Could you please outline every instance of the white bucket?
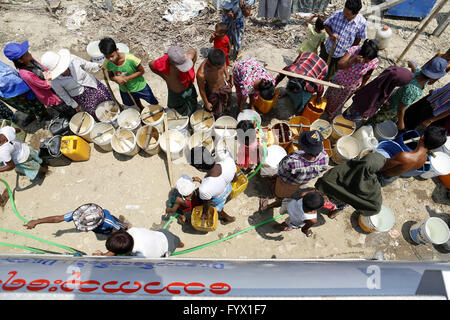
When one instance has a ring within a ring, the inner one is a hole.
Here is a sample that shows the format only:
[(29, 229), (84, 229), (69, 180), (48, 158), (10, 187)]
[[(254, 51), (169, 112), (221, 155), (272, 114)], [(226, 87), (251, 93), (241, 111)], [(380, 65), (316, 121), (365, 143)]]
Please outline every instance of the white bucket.
[(366, 216), (360, 215), (358, 219), (360, 225), (363, 230), (367, 232), (386, 232), (390, 230), (394, 226), (395, 220), (395, 215), (389, 207), (382, 205), (380, 212), (374, 215), (370, 216)]
[(207, 133), (199, 132), (195, 132), (189, 139), (188, 145), (189, 149), (189, 150), (195, 147), (200, 146), (204, 146), (211, 154), (215, 146), (214, 145), (213, 138), (209, 135)]
[(238, 143), (236, 139), (234, 138), (228, 138), (230, 139), (225, 139), (215, 140), (215, 157), (216, 161), (222, 161), (229, 157), (233, 158), (236, 162), (238, 150)]
[[(103, 54), (100, 51), (99, 46), (100, 40), (96, 40), (89, 43), (86, 49), (87, 52), (91, 59), (91, 61), (99, 64), (103, 64), (105, 58)], [(120, 52), (127, 53), (130, 51), (129, 50), (128, 46), (122, 43), (116, 43), (117, 47), (119, 51)]]
[[(158, 105), (150, 105), (145, 107), (144, 107), (141, 113), (141, 117), (143, 125), (150, 125), (156, 128), (159, 132), (163, 132), (164, 130), (164, 126), (163, 128), (165, 113), (163, 107)], [(155, 114), (152, 117), (151, 114)]]
[(119, 128), (114, 135), (111, 140), (111, 145), (113, 150), (118, 153), (123, 155), (132, 156), (136, 155), (139, 151), (139, 147), (137, 144), (137, 140), (135, 135), (131, 130), (123, 129)]
[(410, 235), (413, 241), (419, 244), (424, 244), (431, 243), (437, 245), (447, 243), (450, 237), (450, 233), (448, 225), (442, 219), (435, 217), (430, 217), (424, 221), (414, 224), (410, 229)]
[(430, 157), (431, 166), (429, 171), (425, 172), (420, 175), (423, 179), (427, 179), (442, 175), (446, 175), (450, 173), (450, 156), (443, 152), (435, 152), (435, 157), (431, 156)]
[(243, 120), (247, 120), (254, 121), (255, 117), (260, 124), (261, 122), (261, 117), (258, 112), (255, 111), (250, 109), (246, 109), (244, 110), (238, 114), (237, 118), (237, 122), (239, 122)]
[(329, 138), (331, 134), (333, 129), (331, 125), (328, 121), (321, 119), (317, 119), (311, 124), (310, 129), (311, 131), (316, 130), (320, 132), (324, 140)]
[(188, 135), (188, 131), (189, 117), (185, 116), (181, 116), (177, 111), (173, 109), (169, 109), (166, 114), (168, 123), (168, 129), (170, 130), (174, 130), (178, 131), (184, 135), (186, 136)]
[(116, 129), (118, 126), (117, 119), (119, 115), (120, 111), (119, 107), (115, 102), (111, 101), (104, 101), (98, 105), (95, 111), (95, 114), (97, 118), (100, 122), (108, 123), (112, 124)]
[(389, 120), (382, 123), (380, 123), (376, 125), (374, 130), (374, 134), (378, 141), (388, 140), (392, 140), (396, 137), (398, 133), (398, 129), (396, 124), (393, 121)]
[(450, 156), (450, 137), (448, 136), (447, 135), (447, 139), (445, 144), (438, 148), (431, 150), (434, 152), (443, 152)]
[(273, 176), (277, 174), (278, 166), (278, 165), (283, 158), (287, 155), (287, 153), (285, 149), (278, 145), (272, 145), (267, 148), (267, 155), (265, 163), (262, 166), (260, 172), (261, 176)]
[(123, 110), (119, 115), (117, 120), (120, 128), (132, 131), (135, 133), (140, 125), (141, 123), (141, 119), (139, 111), (136, 110), (132, 108), (130, 108)]
[[(333, 119), (332, 124), (332, 128), (331, 139), (332, 141), (336, 141), (341, 137), (347, 136), (351, 136), (354, 132), (356, 128), (356, 126), (355, 122), (346, 119), (340, 114)], [(351, 129), (340, 125), (337, 123), (340, 123), (354, 128)]]
[(211, 134), (214, 126), (214, 117), (212, 113), (202, 109), (195, 111), (190, 117), (190, 125), (194, 132), (201, 132), (212, 135)]
[(88, 113), (86, 112), (77, 112), (71, 119), (69, 123), (70, 130), (75, 134), (81, 137), (87, 141), (92, 142), (90, 135), (91, 132), (94, 126), (95, 122), (94, 118)]
[(95, 123), (95, 124), (90, 134), (91, 140), (97, 145), (105, 151), (112, 151), (111, 140), (114, 134), (115, 130), (114, 128), (111, 124), (107, 123), (99, 122), (100, 123)]
[(136, 135), (137, 141), (138, 146), (142, 149), (147, 153), (151, 155), (157, 154), (161, 150), (159, 143), (160, 138), (160, 134), (157, 128), (149, 125), (144, 126), (139, 128)]
[[(214, 131), (214, 138), (217, 139), (226, 138), (224, 139), (232, 138), (236, 137), (237, 133), (236, 127), (238, 122), (237, 120), (230, 116), (223, 116), (219, 118), (218, 118), (215, 123), (213, 133)], [(217, 127), (226, 127), (227, 129), (218, 129)], [(228, 128), (232, 128), (234, 129), (229, 129)]]
[[(180, 131), (174, 130), (169, 130), (170, 144), (170, 151), (172, 160), (179, 158), (183, 156), (183, 151), (185, 147), (186, 143), (185, 139), (186, 139), (185, 135), (183, 135)], [(160, 137), (160, 145), (162, 150), (167, 153), (166, 142), (166, 133), (168, 132), (163, 132)]]
[(333, 150), (331, 157), (334, 163), (339, 164), (343, 163), (349, 160), (356, 158), (360, 153), (360, 146), (358, 140), (350, 136), (342, 136), (337, 142)]

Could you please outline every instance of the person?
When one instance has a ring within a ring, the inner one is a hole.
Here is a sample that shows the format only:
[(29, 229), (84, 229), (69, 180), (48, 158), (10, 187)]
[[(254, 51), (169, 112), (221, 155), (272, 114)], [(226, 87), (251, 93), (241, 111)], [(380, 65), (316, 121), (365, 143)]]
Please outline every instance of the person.
[[(326, 35), (323, 18), (317, 14), (313, 14), (306, 20), (307, 28), (307, 33), (306, 38), (301, 44), (298, 50), (299, 56), (305, 52), (309, 52), (318, 53), (318, 48), (324, 43), (326, 39)], [(317, 18), (314, 25), (311, 23), (314, 18)]]
[(416, 148), (412, 151), (403, 151), (388, 159), (382, 169), (377, 174), (378, 179), (382, 187), (386, 186), (393, 182), (401, 175), (408, 172), (421, 169), (427, 160), (427, 156), (430, 150), (437, 148), (445, 144), (447, 137), (447, 132), (445, 128), (437, 126), (428, 126), (418, 142)]
[(177, 236), (167, 230), (163, 229), (157, 231), (141, 228), (133, 227), (126, 231), (121, 231), (111, 234), (106, 241), (105, 246), (108, 251), (105, 254), (98, 250), (91, 255), (98, 256), (132, 255), (142, 258), (156, 258), (167, 257), (174, 252), (176, 248), (182, 248), (184, 245)]
[(326, 9), (330, 0), (313, 0), (315, 1), (307, 0), (293, 0), (292, 9), (292, 13), (296, 13), (301, 12), (301, 13), (310, 12), (325, 12)]
[(352, 96), (354, 92), (364, 87), (374, 71), (378, 66), (379, 62), (378, 57), (378, 47), (373, 40), (368, 39), (364, 41), (363, 46), (354, 46), (347, 50), (347, 53), (338, 61), (338, 70), (332, 82), (345, 88), (341, 89), (329, 87), (326, 92), (324, 97), (327, 101), (326, 109), (328, 116), (328, 121), (332, 121), (341, 111), (348, 98)]
[(275, 18), (279, 20), (284, 24), (286, 24), (290, 17), (291, 13), (292, 0), (260, 0), (259, 4), (258, 17), (271, 18)]
[(225, 22), (221, 22), (215, 25), (215, 31), (213, 34), (210, 38), (209, 42), (214, 43), (213, 45), (214, 49), (220, 49), (224, 52), (226, 59), (226, 67), (230, 66), (229, 57), (229, 55), (231, 51), (231, 43), (229, 38), (226, 34), (227, 30), (227, 26)]
[(333, 167), (317, 180), (314, 186), (325, 198), (325, 207), (330, 210), (329, 218), (333, 219), (337, 216), (346, 208), (350, 205), (364, 216), (369, 216), (377, 214), (380, 211), (382, 203), (382, 197), (381, 186), (377, 177), (377, 172), (382, 169), (386, 162), (386, 158), (380, 153), (374, 152), (368, 154), (359, 160), (353, 159)]
[[(446, 60), (447, 62), (446, 72), (447, 74), (450, 70), (450, 49), (448, 49), (445, 53), (441, 53), (443, 52), (438, 53), (425, 64), (427, 64), (431, 62), (434, 58), (442, 58)], [(417, 70), (417, 65), (413, 60), (409, 60), (408, 63), (408, 67), (412, 69), (414, 71), (416, 68)], [(433, 85), (437, 80), (431, 80), (429, 83), (429, 85)]]
[(361, 126), (363, 124), (377, 112), (388, 100), (394, 91), (396, 87), (402, 87), (409, 83), (414, 78), (414, 74), (408, 69), (396, 66), (390, 66), (384, 70), (381, 74), (362, 88), (357, 91), (353, 97), (352, 104), (347, 108), (343, 114), (344, 118), (355, 122), (357, 127)]
[(186, 51), (182, 48), (178, 46), (171, 46), (164, 56), (148, 63), (151, 71), (163, 78), (167, 85), (168, 89), (168, 98), (167, 107), (174, 109), (183, 116), (189, 116), (196, 111), (198, 103), (197, 102), (197, 93), (194, 85), (195, 75), (194, 66), (197, 59), (197, 52), (194, 48)]
[(74, 109), (64, 103), (53, 91), (51, 87), (51, 81), (48, 77), (48, 70), (32, 57), (29, 51), (29, 44), (27, 40), (22, 43), (9, 43), (5, 46), (4, 51), (5, 56), (14, 63), (15, 67), (19, 70), (19, 75), (30, 88), (36, 96), (39, 101), (45, 106), (50, 107), (64, 117), (69, 119), (76, 113)]
[(245, 23), (244, 18), (249, 16), (251, 12), (251, 7), (255, 4), (255, 0), (222, 0), (219, 8), (223, 10), (222, 21), (227, 24), (227, 35), (230, 39), (234, 50), (233, 56), (232, 54), (233, 59), (240, 59), (240, 53), (245, 32)]
[(48, 173), (49, 170), (41, 166), (43, 160), (39, 157), (39, 153), (29, 145), (16, 139), (16, 134), (22, 131), (21, 129), (8, 126), (6, 126), (0, 129), (0, 161), (4, 162), (6, 166), (0, 167), (0, 172), (9, 171), (15, 169), (20, 173), (26, 175), (30, 180), (34, 180), (37, 176), (39, 172)]
[(281, 223), (276, 227), (281, 231), (290, 231), (293, 229), (301, 228), (301, 230), (307, 237), (311, 237), (313, 233), (310, 228), (317, 223), (317, 209), (322, 208), (325, 202), (323, 196), (319, 193), (313, 190), (307, 190), (309, 191), (302, 192), (299, 199), (284, 199), (279, 213), (288, 213), (290, 221)]
[(33, 119), (37, 119), (38, 123), (44, 120), (50, 120), (50, 116), (45, 107), (36, 97), (36, 96), (27, 84), (23, 80), (20, 76), (17, 70), (3, 62), (0, 61), (0, 104), (4, 113), (2, 113), (2, 119), (9, 119), (12, 115), (11, 110), (3, 103), (5, 103), (13, 108), (22, 112), (28, 115)]
[(99, 45), (99, 50), (105, 57), (103, 68), (108, 71), (109, 78), (119, 85), (120, 94), (123, 104), (127, 107), (133, 107), (136, 103), (136, 107), (142, 110), (143, 106), (141, 102), (141, 99), (152, 105), (158, 105), (158, 101), (144, 78), (145, 70), (141, 63), (141, 60), (132, 54), (128, 53), (119, 52), (115, 42), (112, 38), (107, 37), (100, 40)]
[[(290, 97), (294, 104), (297, 113), (301, 114), (305, 106), (314, 94), (316, 94), (316, 101), (319, 101), (324, 92), (324, 85), (302, 79), (288, 76), (289, 80), (286, 89), (286, 94)], [(328, 71), (328, 67), (325, 61), (319, 57), (315, 52), (304, 52), (292, 63), (284, 68), (283, 70), (317, 79), (322, 81), (326, 76)], [(275, 86), (277, 86), (286, 76), (280, 73), (275, 80)]]
[(198, 189), (197, 189), (193, 180), (187, 175), (183, 174), (176, 182), (176, 189), (178, 194), (170, 199), (170, 203), (168, 208), (166, 208), (166, 213), (175, 213), (179, 214), (178, 220), (180, 223), (184, 223), (187, 221), (186, 214), (192, 213), (193, 208), (201, 204), (198, 193)]
[(236, 97), (240, 112), (243, 110), (244, 103), (250, 98), (249, 108), (254, 109), (255, 102), (259, 95), (266, 100), (272, 100), (275, 95), (275, 80), (271, 74), (264, 67), (259, 61), (254, 58), (246, 58), (236, 62), (233, 68), (233, 82), (236, 89)]
[(101, 69), (101, 65), (93, 62), (89, 62), (70, 53), (69, 49), (61, 49), (58, 53), (50, 51), (45, 52), (41, 58), (42, 65), (51, 73), (51, 80), (52, 88), (59, 97), (68, 105), (77, 111), (86, 111), (98, 122), (95, 111), (100, 103), (113, 100), (111, 94), (104, 84), (95, 78), (90, 72), (96, 72)]
[(211, 49), (208, 54), (207, 58), (202, 63), (197, 71), (197, 82), (200, 94), (204, 103), (205, 109), (213, 113), (216, 118), (221, 116), (226, 111), (228, 111), (231, 103), (231, 98), (233, 82), (230, 74), (229, 76), (228, 69), (225, 64), (225, 53), (220, 49)]
[[(328, 74), (326, 80), (328, 81), (332, 79), (337, 71), (337, 65), (339, 60), (344, 56), (348, 49), (354, 46), (358, 46), (362, 39), (367, 38), (367, 21), (359, 12), (362, 7), (361, 0), (346, 0), (344, 9), (334, 12), (324, 23), (326, 32), (329, 36), (325, 43), (321, 45), (320, 57), (325, 61), (328, 61), (328, 56), (332, 54), (331, 62), (330, 62)], [(333, 42), (335, 44), (334, 53), (330, 52)]]
[(220, 222), (224, 225), (234, 222), (236, 218), (228, 215), (224, 210), (224, 206), (232, 190), (231, 184), (236, 178), (236, 173), (237, 169), (233, 159), (230, 157), (225, 158), (224, 160), (216, 163), (208, 150), (203, 146), (199, 147), (195, 147), (190, 150), (189, 164), (201, 172), (207, 173), (203, 179), (197, 177), (192, 177), (193, 180), (200, 183), (199, 192), (200, 199), (203, 201), (203, 205), (202, 218), (206, 220), (211, 206), (217, 210)]
[(445, 127), (449, 132), (450, 118), (450, 83), (447, 84), (439, 89), (431, 90), (428, 95), (414, 103), (406, 110), (404, 118), (405, 130), (414, 130), (417, 126), (422, 125), (422, 127), (426, 128), (431, 125)]
[(129, 226), (124, 217), (119, 215), (119, 220), (115, 217), (107, 210), (102, 208), (96, 204), (92, 203), (88, 203), (82, 205), (75, 210), (67, 213), (63, 215), (51, 216), (33, 220), (30, 221), (24, 225), (28, 229), (34, 229), (37, 225), (45, 223), (52, 223), (69, 222), (73, 221), (77, 230), (80, 231), (92, 231), (98, 234), (109, 234), (114, 233), (122, 229), (126, 230)]
[(287, 198), (293, 198), (301, 186), (310, 182), (328, 169), (329, 159), (328, 155), (323, 147), (323, 138), (319, 131), (314, 130), (312, 131), (306, 131), (301, 134), (298, 141), (301, 150), (289, 154), (282, 159), (278, 165), (278, 169), (274, 189), (274, 194), (277, 199), (273, 203), (269, 204), (267, 198), (259, 198), (259, 208), (260, 212), (264, 211), (271, 208), (279, 207), (282, 203), (282, 199)]
[(389, 104), (385, 104), (368, 122), (373, 125), (389, 120), (396, 122), (398, 130), (405, 130), (404, 117), (405, 112), (413, 102), (415, 102), (422, 94), (427, 85), (427, 83), (433, 79), (438, 79), (446, 75), (445, 70), (447, 64), (447, 60), (440, 58), (434, 58), (430, 63), (425, 65), (422, 69), (418, 69), (414, 71), (415, 77), (406, 85), (395, 91), (388, 101)]
[(237, 134), (238, 148), (237, 155), (236, 164), (239, 168), (244, 170), (248, 169), (253, 168), (259, 163), (260, 159), (263, 152), (259, 139), (256, 134), (256, 129), (254, 121), (246, 120), (240, 120), (236, 126), (237, 130)]

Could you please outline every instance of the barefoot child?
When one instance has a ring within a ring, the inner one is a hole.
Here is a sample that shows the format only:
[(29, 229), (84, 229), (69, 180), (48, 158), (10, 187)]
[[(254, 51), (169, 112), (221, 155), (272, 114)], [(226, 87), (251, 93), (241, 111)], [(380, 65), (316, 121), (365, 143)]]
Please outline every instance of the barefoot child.
[(249, 169), (254, 169), (259, 162), (260, 157), (261, 147), (259, 140), (256, 134), (256, 127), (253, 121), (247, 120), (241, 120), (237, 125), (237, 134), (238, 148), (237, 159), (236, 163), (239, 168), (244, 170)]
[[(305, 52), (312, 52), (317, 53), (319, 48), (321, 44), (325, 42), (326, 38), (326, 33), (324, 30), (324, 19), (317, 14), (315, 14), (308, 18), (306, 22), (308, 31), (306, 39), (301, 44), (298, 51), (300, 55)], [(314, 25), (310, 22), (317, 17)]]
[(224, 51), (226, 59), (226, 66), (230, 66), (229, 60), (229, 56), (231, 49), (231, 43), (229, 38), (226, 34), (227, 30), (227, 24), (224, 22), (219, 22), (215, 27), (215, 31), (211, 37), (209, 41), (210, 43), (214, 42), (214, 49), (220, 49)]
[(179, 194), (174, 198), (171, 199), (171, 207), (166, 209), (166, 213), (179, 213), (178, 221), (182, 223), (186, 223), (186, 218), (185, 214), (190, 214), (195, 206), (197, 206), (201, 204), (198, 194), (198, 190), (195, 186), (194, 181), (188, 176), (184, 174), (177, 180), (176, 184), (176, 188)]

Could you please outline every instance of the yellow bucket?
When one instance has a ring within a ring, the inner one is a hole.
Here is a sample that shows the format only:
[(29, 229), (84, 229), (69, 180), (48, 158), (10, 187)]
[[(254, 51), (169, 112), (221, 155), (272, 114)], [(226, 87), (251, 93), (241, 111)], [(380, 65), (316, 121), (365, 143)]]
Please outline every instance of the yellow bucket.
[(231, 195), (230, 193), (229, 199), (235, 198), (239, 195), (244, 191), (245, 191), (248, 185), (248, 180), (245, 174), (237, 167), (237, 178), (235, 182), (231, 182), (232, 190)]
[(331, 135), (331, 140), (336, 141), (340, 138), (346, 136), (351, 136), (354, 132), (356, 128), (356, 126), (354, 122), (346, 119), (341, 115), (339, 115), (333, 119), (332, 123), (332, 127), (333, 129)]
[(209, 210), (208, 218), (204, 220), (201, 217), (203, 209), (203, 206), (196, 206), (192, 211), (191, 219), (191, 223), (194, 229), (201, 231), (209, 232), (210, 231), (215, 231), (217, 227), (218, 216), (218, 212), (215, 208), (211, 206)]
[(307, 118), (312, 122), (320, 118), (326, 107), (327, 103), (327, 99), (322, 97), (321, 98), (319, 104), (316, 104), (316, 99), (317, 95), (316, 94), (311, 97), (311, 98), (305, 107), (303, 111), (301, 116)]
[[(305, 131), (309, 131), (310, 129), (311, 122), (308, 118), (301, 116), (290, 117), (288, 124), (289, 124), (293, 139), (298, 139), (301, 133)], [(302, 127), (299, 126), (302, 125)]]
[(78, 136), (63, 136), (61, 139), (61, 153), (70, 159), (74, 161), (84, 161), (89, 160), (90, 156), (90, 145), (85, 140)]
[(255, 106), (260, 112), (264, 114), (270, 112), (270, 111), (273, 107), (277, 101), (279, 95), (279, 91), (278, 88), (276, 88), (274, 98), (271, 100), (266, 100), (262, 98), (258, 95), (258, 97), (256, 101), (255, 102)]

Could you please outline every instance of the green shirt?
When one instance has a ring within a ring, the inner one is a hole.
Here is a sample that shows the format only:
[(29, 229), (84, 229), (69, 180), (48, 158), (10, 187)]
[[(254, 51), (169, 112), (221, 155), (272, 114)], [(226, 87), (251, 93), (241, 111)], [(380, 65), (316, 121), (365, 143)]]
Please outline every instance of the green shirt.
[[(141, 63), (140, 59), (129, 53), (125, 53), (125, 61), (120, 67), (114, 64), (108, 60), (105, 60), (104, 65), (105, 69), (112, 72), (116, 76), (122, 75), (123, 76), (129, 76), (139, 71), (137, 67)], [(124, 85), (119, 85), (120, 91), (125, 92), (127, 91), (127, 87), (130, 92), (137, 92), (143, 90), (146, 86), (146, 81), (142, 75), (129, 81)]]
[(406, 85), (402, 87), (395, 91), (392, 95), (389, 100), (390, 108), (397, 112), (399, 103), (401, 102), (406, 105), (407, 108), (412, 104), (418, 99), (419, 99), (425, 89), (426, 84), (422, 90), (417, 80), (417, 76), (421, 73), (421, 69), (417, 69), (414, 73), (415, 77)]
[(300, 54), (304, 52), (312, 52), (317, 53), (320, 44), (326, 40), (326, 35), (325, 31), (324, 31), (317, 33), (313, 24), (308, 24), (308, 30), (307, 39), (302, 42), (300, 46), (299, 51)]

